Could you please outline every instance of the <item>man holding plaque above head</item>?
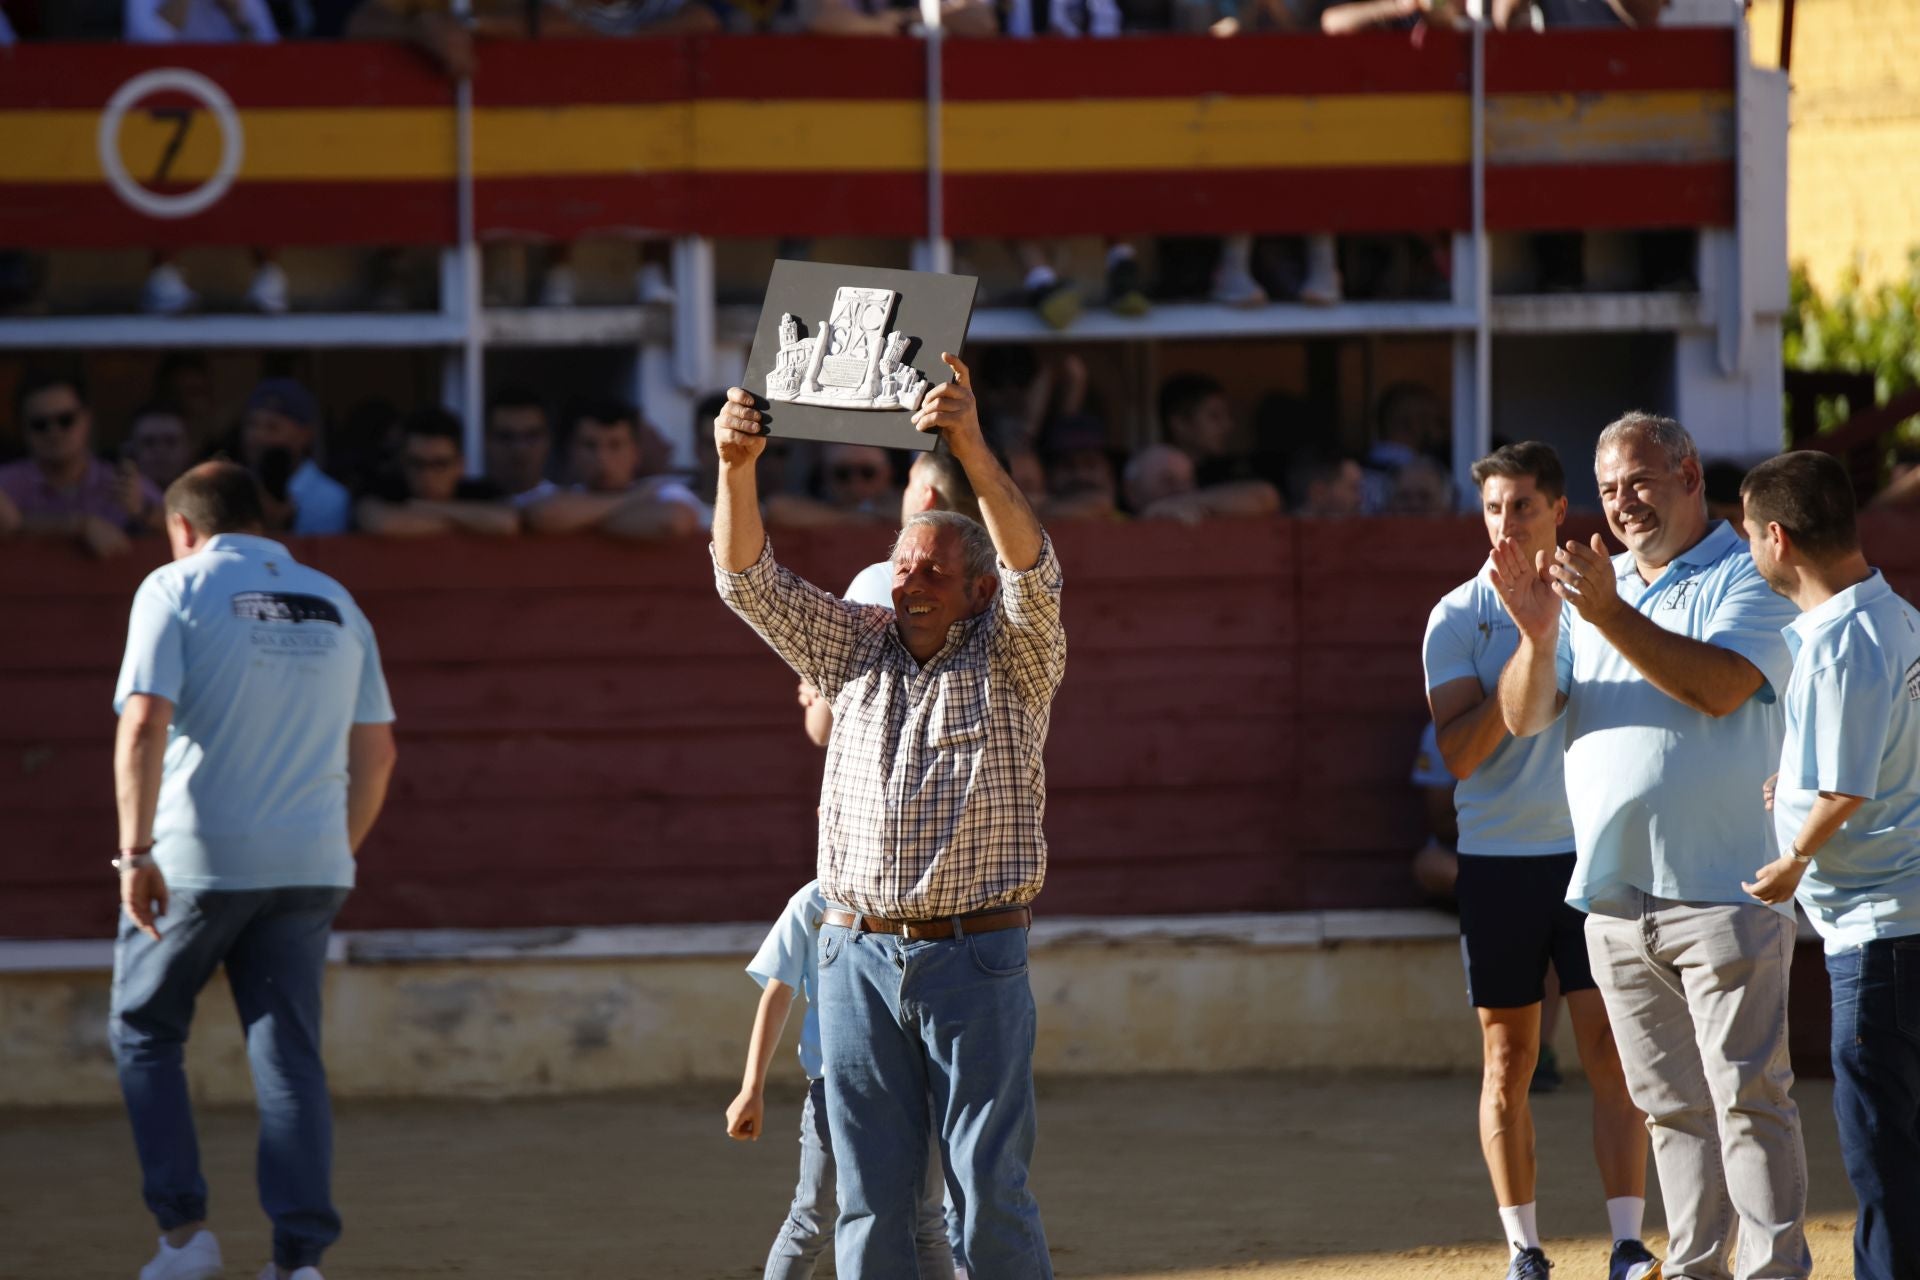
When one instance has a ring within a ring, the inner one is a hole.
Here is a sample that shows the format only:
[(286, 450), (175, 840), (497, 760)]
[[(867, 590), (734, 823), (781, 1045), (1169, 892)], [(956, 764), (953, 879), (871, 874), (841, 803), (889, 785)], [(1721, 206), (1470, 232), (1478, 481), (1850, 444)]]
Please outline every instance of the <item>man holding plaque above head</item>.
[(891, 608), (842, 601), (777, 565), (760, 519), (754, 465), (766, 443), (765, 420), (750, 392), (734, 388), (714, 424), (720, 468), (712, 550), (720, 596), (834, 707), (820, 806), (819, 885), (829, 906), (818, 942), (820, 1020), (828, 1119), (840, 1164), (837, 1274), (879, 1280), (915, 1275), (914, 1226), (918, 1180), (930, 1142), (939, 1142), (962, 1231), (962, 1262), (974, 1276), (1019, 1280), (1052, 1276), (1040, 1214), (1026, 1182), (1036, 1131), (1031, 1065), (1036, 1015), (1027, 973), (1027, 929), (1045, 871), (1043, 750), (1053, 697), (1065, 672), (1060, 565), (1030, 506), (984, 442), (966, 365), (942, 354), (954, 377), (927, 394), (911, 423), (943, 438), (977, 493), (983, 523), (949, 511), (924, 511), (905, 522), (892, 553)]

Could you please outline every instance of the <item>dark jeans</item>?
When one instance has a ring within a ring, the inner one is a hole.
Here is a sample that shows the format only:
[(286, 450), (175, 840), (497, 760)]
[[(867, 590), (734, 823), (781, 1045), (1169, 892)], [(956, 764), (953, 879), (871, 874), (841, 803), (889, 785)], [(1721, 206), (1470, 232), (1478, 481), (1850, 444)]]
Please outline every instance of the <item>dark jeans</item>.
[(1872, 941), (1859, 949), (1825, 957), (1832, 987), (1832, 1063), (1835, 1074), (1834, 1101), (1846, 1170), (1860, 1206), (1855, 1238), (1856, 1280), (1920, 1280), (1920, 935)]
[(197, 997), (223, 962), (245, 1034), (260, 1119), (257, 1174), (261, 1204), (273, 1222), (273, 1261), (288, 1269), (317, 1265), (342, 1228), (330, 1198), (331, 1114), (320, 1050), (322, 976), (331, 925), (350, 891), (338, 888), (312, 887), (246, 891), (173, 891), (158, 942), (145, 936), (123, 912), (116, 943), (109, 1034), (143, 1172), (144, 1199), (163, 1231), (207, 1217), (207, 1189), (202, 1172), (182, 1057)]

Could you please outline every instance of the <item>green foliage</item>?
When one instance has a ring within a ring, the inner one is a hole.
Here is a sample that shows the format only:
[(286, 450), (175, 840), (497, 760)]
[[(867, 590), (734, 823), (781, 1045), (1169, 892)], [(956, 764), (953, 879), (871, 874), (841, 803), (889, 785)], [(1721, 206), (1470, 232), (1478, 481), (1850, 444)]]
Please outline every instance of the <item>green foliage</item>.
[[(1920, 384), (1920, 247), (1910, 252), (1906, 278), (1865, 289), (1850, 268), (1831, 298), (1823, 298), (1808, 279), (1803, 266), (1793, 267), (1789, 312), (1783, 319), (1783, 359), (1788, 368), (1808, 370), (1839, 370), (1873, 373), (1877, 405)], [(1820, 431), (1830, 431), (1854, 412), (1871, 406), (1848, 406), (1844, 397), (1834, 397), (1819, 404)], [(1898, 426), (1890, 443), (1920, 447), (1920, 415)]]

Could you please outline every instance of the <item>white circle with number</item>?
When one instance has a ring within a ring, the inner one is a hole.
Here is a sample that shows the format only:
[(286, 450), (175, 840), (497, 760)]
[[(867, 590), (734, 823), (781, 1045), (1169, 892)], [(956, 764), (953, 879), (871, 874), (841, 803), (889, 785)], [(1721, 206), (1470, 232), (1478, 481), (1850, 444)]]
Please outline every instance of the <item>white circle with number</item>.
[[(170, 219), (190, 217), (212, 206), (226, 194), (237, 177), (244, 155), (243, 127), (235, 105), (218, 84), (200, 73), (182, 68), (161, 68), (142, 73), (123, 84), (112, 96), (101, 115), (97, 138), (100, 163), (110, 186), (124, 202), (150, 217)], [(142, 99), (161, 91), (172, 91), (191, 97), (212, 116), (221, 133), (221, 157), (212, 178), (190, 191), (165, 195), (148, 189), (128, 171), (119, 150), (119, 131), (126, 114)]]

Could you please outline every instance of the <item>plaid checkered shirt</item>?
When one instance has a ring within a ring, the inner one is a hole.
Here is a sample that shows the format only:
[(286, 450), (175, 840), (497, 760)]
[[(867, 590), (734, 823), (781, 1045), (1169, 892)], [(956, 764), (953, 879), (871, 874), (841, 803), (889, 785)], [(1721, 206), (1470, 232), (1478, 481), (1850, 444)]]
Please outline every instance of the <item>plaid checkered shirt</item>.
[(1000, 587), (986, 612), (950, 627), (945, 645), (923, 668), (899, 640), (892, 609), (843, 602), (775, 563), (770, 541), (752, 566), (737, 575), (715, 565), (719, 594), (796, 672), (832, 702), (835, 723), (827, 749), (820, 810), (818, 876), (825, 899), (865, 914), (897, 919), (928, 919), (1029, 902), (1041, 890), (1046, 868), (1044, 745), (1054, 696), (1064, 675), (1066, 645), (1061, 610), (1062, 573), (1050, 540), (1045, 537), (1035, 566), (1021, 573), (1000, 565)]

